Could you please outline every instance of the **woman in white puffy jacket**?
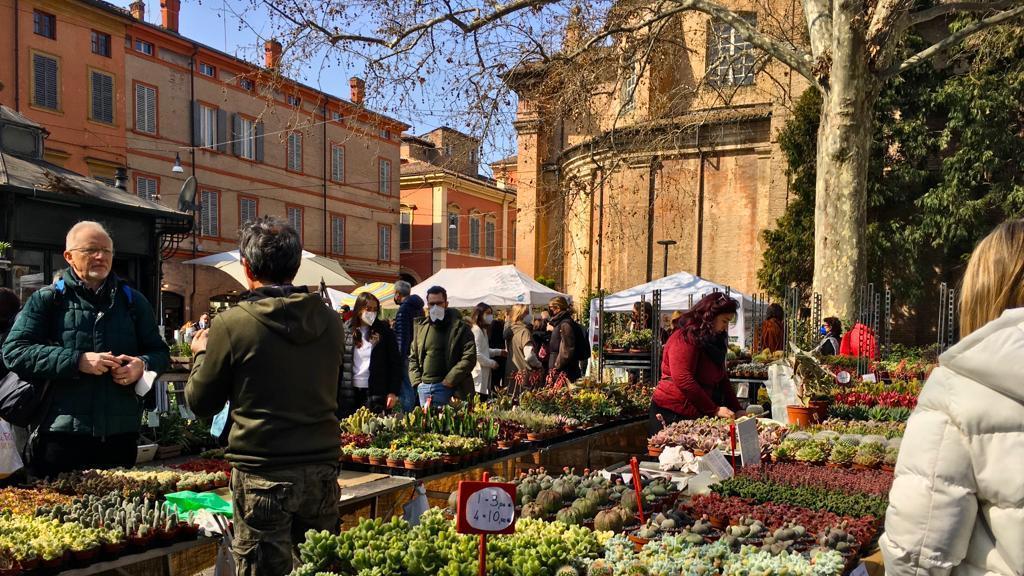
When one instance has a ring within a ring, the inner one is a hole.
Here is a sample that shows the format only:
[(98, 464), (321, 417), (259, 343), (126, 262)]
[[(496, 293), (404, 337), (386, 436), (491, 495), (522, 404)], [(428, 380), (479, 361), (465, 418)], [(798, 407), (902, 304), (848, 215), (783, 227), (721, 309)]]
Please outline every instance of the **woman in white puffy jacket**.
[(488, 330), (494, 320), (493, 311), (491, 307), (485, 303), (478, 303), (471, 316), (471, 327), (477, 351), (477, 362), (472, 371), (475, 392), (485, 400), (492, 393), (491, 386), (492, 371), (498, 367), (498, 363), (493, 359), (507, 354), (503, 349), (491, 349), (489, 345)]
[(1024, 575), (1024, 307), (1024, 219), (1004, 223), (978, 244), (964, 275), (960, 307), (961, 341), (940, 357), (940, 366), (934, 370), (923, 389), (904, 436), (880, 545), (888, 575), (952, 574), (959, 575)]

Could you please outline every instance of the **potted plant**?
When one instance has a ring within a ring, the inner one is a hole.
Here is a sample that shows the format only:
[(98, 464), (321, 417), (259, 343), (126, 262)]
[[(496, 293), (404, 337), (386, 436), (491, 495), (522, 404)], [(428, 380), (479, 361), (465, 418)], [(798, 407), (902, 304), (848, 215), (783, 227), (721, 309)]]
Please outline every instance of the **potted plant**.
[(4, 241), (0, 241), (0, 270), (10, 270), (12, 263), (10, 259), (8, 259), (7, 252), (12, 247), (11, 243)]
[(790, 356), (789, 362), (793, 372), (793, 378), (796, 385), (798, 404), (787, 406), (787, 413), (790, 424), (794, 424), (799, 427), (807, 427), (818, 421), (822, 421), (820, 405), (813, 405), (812, 402), (819, 401), (824, 398), (828, 398), (832, 390), (834, 377), (822, 368), (816, 359), (801, 350), (796, 350), (794, 354)]

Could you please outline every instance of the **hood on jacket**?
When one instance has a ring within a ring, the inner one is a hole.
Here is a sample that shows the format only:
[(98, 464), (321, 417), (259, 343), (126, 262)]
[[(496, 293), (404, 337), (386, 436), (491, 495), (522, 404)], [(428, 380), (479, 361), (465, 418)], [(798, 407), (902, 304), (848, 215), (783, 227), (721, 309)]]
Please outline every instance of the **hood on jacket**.
[(1024, 404), (1024, 365), (1018, 360), (1024, 357), (1024, 308), (1005, 310), (1002, 315), (970, 334), (940, 356), (940, 365), (950, 370)]
[[(246, 299), (237, 305), (243, 310), (269, 329), (296, 344), (304, 344), (317, 339), (327, 330), (329, 322), (335, 320), (335, 314), (327, 309), (321, 296), (292, 287), (268, 287), (259, 289), (245, 295)], [(331, 312), (325, 315), (322, 311)]]

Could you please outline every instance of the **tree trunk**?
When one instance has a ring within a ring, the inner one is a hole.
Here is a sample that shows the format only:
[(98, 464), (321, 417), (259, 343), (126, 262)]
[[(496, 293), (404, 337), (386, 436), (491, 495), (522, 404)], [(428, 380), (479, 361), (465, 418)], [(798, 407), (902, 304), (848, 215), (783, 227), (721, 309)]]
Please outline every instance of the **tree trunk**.
[(866, 205), (868, 162), (871, 146), (873, 108), (877, 94), (874, 77), (869, 70), (862, 29), (847, 10), (838, 10), (835, 16), (832, 51), (833, 61), (823, 102), (817, 145), (815, 228), (814, 291), (822, 295), (822, 310), (824, 314), (846, 320), (853, 319), (857, 311), (856, 293), (866, 277)]

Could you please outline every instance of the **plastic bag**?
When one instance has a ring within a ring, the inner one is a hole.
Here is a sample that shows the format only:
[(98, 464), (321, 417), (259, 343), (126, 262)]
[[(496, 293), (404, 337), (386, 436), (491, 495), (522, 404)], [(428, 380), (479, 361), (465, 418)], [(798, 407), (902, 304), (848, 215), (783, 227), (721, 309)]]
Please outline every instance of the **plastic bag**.
[(771, 403), (772, 411), (771, 418), (783, 424), (788, 424), (787, 406), (794, 405), (799, 403), (796, 383), (793, 378), (793, 371), (791, 367), (781, 362), (775, 362), (768, 367), (768, 378), (767, 387)]
[(6, 478), (18, 471), (23, 467), (23, 462), (19, 452), (15, 435), (10, 424), (4, 420), (0, 420), (0, 479)]
[(179, 513), (179, 516), (184, 515), (191, 511), (208, 510), (214, 513), (221, 514), (229, 518), (232, 517), (232, 504), (215, 493), (209, 492), (198, 493), (190, 491), (182, 491), (165, 495), (166, 502)]
[(230, 402), (227, 402), (222, 410), (213, 417), (210, 429), (210, 433), (213, 438), (220, 438), (226, 425), (230, 411)]

